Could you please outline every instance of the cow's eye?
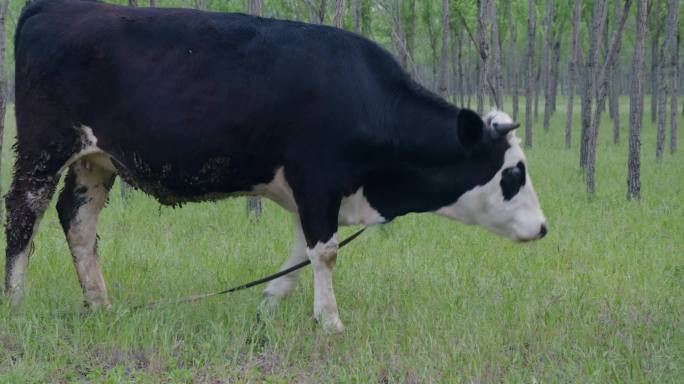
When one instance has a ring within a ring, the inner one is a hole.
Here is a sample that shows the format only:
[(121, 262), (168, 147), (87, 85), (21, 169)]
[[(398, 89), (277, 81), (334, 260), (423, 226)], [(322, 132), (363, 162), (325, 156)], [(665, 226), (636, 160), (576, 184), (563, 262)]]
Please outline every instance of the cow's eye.
[(511, 200), (519, 191), (526, 182), (525, 164), (521, 161), (516, 166), (507, 168), (502, 171), (502, 176), (500, 184), (502, 189), (503, 196), (505, 201)]

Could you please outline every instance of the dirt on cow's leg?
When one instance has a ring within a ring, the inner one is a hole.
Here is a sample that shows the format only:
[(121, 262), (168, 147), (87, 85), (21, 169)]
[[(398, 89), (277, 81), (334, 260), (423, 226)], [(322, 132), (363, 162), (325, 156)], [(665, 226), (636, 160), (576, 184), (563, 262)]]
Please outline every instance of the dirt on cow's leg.
[(18, 164), (15, 169), (12, 185), (6, 197), (6, 210), (7, 214), (6, 231), (7, 247), (6, 245), (5, 289), (12, 305), (15, 306), (21, 303), (24, 293), (24, 278), (32, 248), (32, 242), (40, 221), (54, 193), (59, 177), (57, 173), (44, 172), (44, 168), (30, 164), (25, 166)]
[(115, 177), (114, 173), (95, 164), (85, 158), (75, 162), (70, 168), (57, 204), (57, 209), (61, 225), (66, 236), (80, 284), (83, 291), (85, 305), (93, 309), (102, 308), (108, 308), (110, 304), (104, 279), (102, 275), (97, 253), (97, 241), (96, 226), (98, 217), (105, 204)]

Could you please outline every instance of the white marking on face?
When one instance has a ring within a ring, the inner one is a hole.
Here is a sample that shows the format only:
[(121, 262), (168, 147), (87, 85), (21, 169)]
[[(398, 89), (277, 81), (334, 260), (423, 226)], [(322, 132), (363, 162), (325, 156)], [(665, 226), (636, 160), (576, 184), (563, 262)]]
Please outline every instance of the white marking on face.
[(375, 209), (370, 205), (363, 192), (363, 187), (361, 187), (353, 194), (344, 198), (341, 203), (338, 219), (338, 223), (341, 225), (352, 225), (361, 224), (367, 226), (379, 224), (386, 222), (386, 219)]
[[(464, 194), (453, 204), (441, 208), (435, 213), (469, 224), (480, 225), (495, 233), (512, 239), (516, 241), (525, 241), (540, 238), (542, 225), (546, 225), (546, 219), (542, 211), (530, 177), (526, 173), (526, 181), (515, 196), (509, 200), (504, 199), (502, 188), (500, 184), (503, 170), (507, 168), (516, 166), (519, 162), (526, 164), (526, 160), (520, 145), (520, 139), (516, 137), (515, 132), (509, 132), (507, 136), (510, 147), (505, 153), (503, 166), (487, 184), (475, 187)], [(494, 118), (501, 122), (506, 123), (512, 122), (506, 113), (497, 111)]]

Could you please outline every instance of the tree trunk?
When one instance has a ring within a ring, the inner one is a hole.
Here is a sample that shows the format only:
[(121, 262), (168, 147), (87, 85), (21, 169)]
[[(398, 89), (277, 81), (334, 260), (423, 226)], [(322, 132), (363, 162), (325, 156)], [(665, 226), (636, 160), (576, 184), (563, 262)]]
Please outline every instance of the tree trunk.
[(489, 49), (487, 39), (487, 26), (489, 15), (488, 8), (490, 0), (481, 0), (479, 3), (479, 12), (477, 37), (479, 53), (478, 67), (477, 104), (477, 112), (482, 115), (484, 112), (484, 99), (487, 85), (486, 84), (489, 77)]
[(334, 4), (334, 8), (333, 25), (334, 26), (341, 29), (343, 28), (344, 8), (344, 0), (335, 0)]
[[(4, 133), (6, 109), (7, 99), (6, 101), (7, 89), (7, 75), (5, 66), (6, 38), (6, 22), (9, 3), (9, 0), (3, 0), (0, 4), (0, 179), (1, 181), (2, 159), (2, 150), (4, 139)], [(0, 222), (2, 222), (4, 214), (2, 204), (0, 204)], [(0, 195), (2, 195), (2, 186), (0, 183)]]
[(508, 64), (511, 76), (510, 77), (510, 92), (512, 96), (512, 117), (514, 121), (518, 121), (519, 105), (519, 62), (516, 58), (517, 50), (516, 52), (517, 44), (517, 30), (516, 23), (513, 22), (510, 1), (506, 1), (507, 9), (506, 7), (507, 17), (507, 21), (509, 25), (509, 31), (511, 39), (510, 44), (509, 42)]
[(133, 7), (137, 7), (138, 5), (138, 0), (128, 0), (128, 5)]
[(534, 72), (533, 68), (534, 60), (534, 48), (536, 32), (536, 24), (534, 4), (534, 0), (528, 0), (528, 43), (526, 55), (526, 101), (525, 146), (532, 147), (533, 143), (532, 118), (532, 94), (534, 86)]
[(446, 97), (448, 93), (447, 74), (448, 45), (449, 27), (449, 0), (442, 0), (442, 12), (443, 16), (442, 21), (442, 36), (441, 59), (438, 90), (441, 97)]
[[(656, 152), (656, 158), (658, 161), (662, 160), (664, 151), (665, 137), (666, 106), (669, 89), (668, 85), (672, 82), (673, 69), (666, 66), (668, 58), (668, 53), (675, 49), (677, 29), (677, 21), (679, 13), (679, 0), (669, 0), (668, 4), (664, 40), (661, 47), (659, 63), (661, 63), (659, 70), (659, 79), (658, 114)], [(668, 80), (668, 74), (670, 75)]]
[(607, 48), (607, 52), (606, 59), (597, 77), (597, 104), (595, 113), (593, 117), (589, 133), (589, 143), (587, 157), (587, 191), (591, 196), (595, 191), (595, 180), (596, 158), (598, 136), (598, 132), (602, 114), (605, 108), (605, 101), (607, 96), (608, 80), (608, 75), (616, 60), (621, 42), (623, 29), (633, 0), (625, 0), (624, 13), (620, 19), (610, 44)]
[(545, 132), (548, 132), (551, 110), (550, 81), (551, 73), (551, 46), (553, 40), (551, 26), (553, 18), (553, 0), (546, 0), (546, 4), (544, 22), (544, 29), (542, 59), (542, 76), (540, 85), (543, 89), (544, 101), (543, 127)]
[[(620, 84), (620, 73), (621, 75), (620, 67), (617, 62), (610, 70), (612, 79), (609, 87), (610, 91), (609, 102), (613, 124), (613, 144), (619, 144), (620, 140), (620, 115), (619, 106)], [(614, 0), (615, 8), (615, 19), (618, 20), (622, 18), (622, 11), (620, 5), (622, 1), (620, 0)]]
[(371, 4), (370, 0), (356, 0), (361, 2), (361, 31), (364, 36), (371, 37), (372, 33), (372, 11)]
[[(405, 34), (404, 38), (406, 45), (407, 56), (411, 59), (415, 58), (415, 48), (416, 26), (416, 0), (409, 0), (408, 5), (408, 12), (403, 22), (405, 25)], [(414, 77), (417, 77), (417, 73), (418, 69), (415, 63), (411, 60), (411, 66), (410, 70)], [(404, 18), (401, 14), (401, 5), (398, 4), (398, 17), (404, 19)]]
[(636, 20), (636, 31), (635, 46), (632, 65), (632, 69), (630, 97), (629, 149), (628, 158), (627, 199), (640, 199), (640, 171), (641, 127), (643, 119), (643, 108), (644, 100), (643, 95), (644, 73), (644, 42), (646, 31), (647, 0), (638, 0)]
[(257, 16), (262, 16), (263, 0), (247, 0), (246, 9), (246, 13)]
[[(199, 10), (207, 10), (207, 7), (206, 0), (195, 0), (195, 8)], [(134, 0), (136, 1), (138, 0)]]
[(582, 124), (581, 137), (580, 160), (580, 167), (585, 168), (587, 164), (588, 150), (589, 146), (592, 115), (592, 105), (593, 97), (596, 93), (597, 77), (598, 75), (597, 64), (601, 38), (605, 20), (607, 7), (604, 1), (596, 1), (594, 4), (592, 21), (590, 35), (590, 43), (584, 75), (585, 79), (584, 95), (582, 102)]
[(361, 0), (351, 0), (352, 22), (353, 27), (353, 31), (358, 34), (361, 34), (362, 29), (361, 28), (361, 19), (362, 11)]
[(323, 24), (325, 20), (327, 4), (327, 0), (306, 0), (309, 10), (309, 16), (311, 24)]
[(671, 112), (670, 147), (671, 154), (675, 154), (677, 150), (677, 111), (678, 105), (677, 100), (679, 76), (681, 76), (678, 66), (680, 42), (680, 36), (678, 33), (675, 46), (672, 50), (672, 59), (671, 68), (673, 72), (672, 84), (673, 88), (671, 96)]
[(494, 88), (495, 105), (498, 110), (503, 110), (503, 81), (501, 69), (501, 62), (499, 34), (496, 10), (493, 0), (489, 0), (489, 10), (491, 26), (491, 36), (490, 43), (492, 55), (491, 56), (492, 60), (490, 68), (491, 68), (489, 82)]
[(581, 63), (580, 56), (581, 52), (580, 35), (580, 22), (582, 10), (582, 1), (575, 1), (573, 8), (573, 20), (572, 49), (572, 56), (568, 64), (568, 81), (567, 104), (567, 112), (565, 132), (565, 149), (571, 149), (572, 128), (574, 101), (574, 95), (576, 91), (576, 81), (577, 69)]
[(154, 7), (152, 8), (156, 7), (156, 1), (158, 0), (149, 0), (149, 7)]
[(551, 110), (551, 114), (555, 113), (557, 108), (557, 94), (559, 78), (560, 57), (561, 53), (561, 38), (560, 33), (556, 36), (556, 39), (552, 47), (552, 57), (550, 93), (551, 103), (550, 101)]
[[(248, 215), (251, 219), (258, 219), (261, 215), (263, 211), (263, 204), (261, 198), (257, 196), (251, 196), (246, 198), (246, 207)], [(257, 16), (262, 16), (263, 0), (247, 0), (246, 7), (246, 13)]]
[(658, 72), (659, 68), (658, 61), (658, 53), (659, 39), (661, 31), (662, 23), (660, 19), (661, 0), (651, 2), (656, 6), (650, 10), (651, 16), (653, 20), (653, 31), (651, 47), (651, 77), (650, 81), (651, 95), (651, 122), (655, 124), (657, 117), (657, 112), (658, 104), (657, 104), (659, 88), (659, 79)]

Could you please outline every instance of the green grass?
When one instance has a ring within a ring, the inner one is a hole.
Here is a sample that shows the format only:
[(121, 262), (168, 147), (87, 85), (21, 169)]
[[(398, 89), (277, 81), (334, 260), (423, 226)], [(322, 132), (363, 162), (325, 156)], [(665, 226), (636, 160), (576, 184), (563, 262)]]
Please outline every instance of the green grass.
[[(200, 302), (131, 313), (129, 307), (147, 301), (221, 289), (274, 272), (284, 259), (291, 243), (291, 223), (287, 214), (269, 202), (259, 223), (249, 223), (242, 199), (186, 206), (182, 209), (160, 208), (155, 201), (137, 192), (125, 207), (116, 188), (99, 224), (101, 260), (114, 308), (110, 311), (82, 315), (82, 297), (55, 210), (51, 208), (42, 223), (27, 275), (26, 303), (16, 312), (0, 306), (0, 382), (364, 382), (637, 382), (676, 383), (684, 376), (684, 154), (667, 155), (661, 164), (655, 163), (655, 133), (647, 110), (643, 135), (643, 201), (626, 201), (626, 142), (616, 146), (610, 143), (611, 122), (604, 120), (599, 143), (596, 196), (588, 200), (578, 167), (577, 128), (572, 151), (563, 150), (564, 103), (561, 99), (549, 134), (542, 133), (541, 120), (536, 124), (535, 149), (527, 150), (532, 178), (550, 223), (550, 233), (543, 241), (519, 246), (483, 231), (430, 215), (411, 215), (369, 232), (342, 251), (335, 272), (335, 286), (341, 317), (347, 328), (343, 336), (324, 336), (312, 320), (312, 289), (309, 271), (292, 297), (284, 302), (261, 330), (255, 321), (261, 288)], [(3, 187), (7, 189), (13, 135), (9, 133), (3, 154)], [(624, 99), (622, 121), (627, 122), (628, 102)], [(9, 132), (15, 131), (11, 111), (7, 118)]]

